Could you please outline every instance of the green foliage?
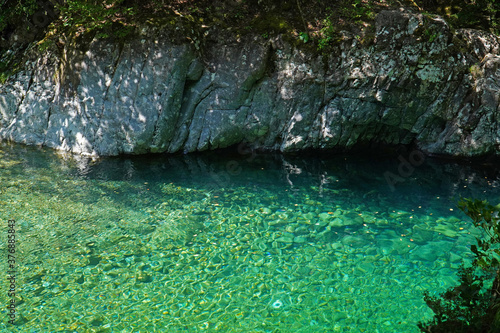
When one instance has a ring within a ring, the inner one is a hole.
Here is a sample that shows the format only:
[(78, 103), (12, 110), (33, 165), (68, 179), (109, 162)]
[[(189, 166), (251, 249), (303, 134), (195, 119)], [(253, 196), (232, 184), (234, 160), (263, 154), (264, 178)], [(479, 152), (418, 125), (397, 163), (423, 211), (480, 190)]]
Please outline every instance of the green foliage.
[(38, 5), (37, 0), (18, 0), (16, 1), (5, 2), (0, 11), (0, 32), (4, 30), (9, 24), (13, 24), (20, 21), (23, 21), (30, 18), (38, 9)]
[(8, 69), (8, 62), (6, 61), (0, 61), (0, 84), (2, 84), (7, 80), (10, 75), (10, 71)]
[(363, 38), (358, 33), (356, 38), (363, 42), (369, 42), (370, 36), (365, 36), (372, 27), (377, 11), (373, 1), (361, 0), (357, 0), (351, 1), (343, 0), (336, 3), (335, 6), (327, 7), (323, 18), (321, 22), (322, 27), (319, 31), (317, 40), (318, 50), (326, 50), (331, 46), (335, 44), (342, 39), (341, 30), (355, 30), (362, 31)]
[(10, 76), (8, 72), (0, 72), (0, 84), (4, 84), (7, 80), (9, 77)]
[(458, 207), (472, 220), (475, 226), (484, 229), (484, 237), (477, 238), (477, 245), (471, 245), (471, 250), (475, 256), (472, 266), (467, 268), (461, 267), (459, 274), (460, 278), (460, 284), (437, 297), (432, 296), (428, 293), (424, 294), (424, 299), (435, 315), (432, 321), (418, 325), (422, 332), (429, 332), (484, 333), (500, 331), (500, 299), (498, 293), (500, 286), (500, 276), (499, 272), (500, 262), (500, 219), (499, 215), (500, 205), (492, 206), (486, 201), (463, 199), (458, 203)]
[(359, 24), (364, 21), (373, 20), (375, 16), (373, 9), (372, 2), (368, 2), (361, 0), (356, 0), (352, 1), (343, 1), (341, 9), (341, 13), (344, 18), (348, 20)]
[(460, 281), (460, 285), (450, 289), (438, 297), (432, 296), (427, 292), (424, 293), (424, 299), (427, 305), (432, 309), (435, 314), (434, 319), (428, 323), (419, 323), (418, 325), (422, 332), (445, 333), (453, 332), (457, 333), (464, 332), (489, 332), (484, 330), (484, 318), (487, 314), (490, 303), (490, 294), (485, 286), (486, 276), (477, 274), (474, 267), (465, 268), (461, 266), (459, 273)]
[(2, 84), (12, 75), (16, 73), (19, 69), (19, 64), (16, 60), (15, 58), (15, 54), (10, 52), (6, 52), (0, 59), (0, 84)]
[(428, 29), (427, 28), (424, 32), (424, 34), (427, 38), (428, 42), (432, 42), (431, 43), (438, 37), (438, 33)]
[(436, 13), (445, 17), (450, 24), (456, 28), (474, 28), (483, 30), (487, 30), (500, 35), (500, 1), (496, 0), (476, 0), (472, 1), (462, 0), (435, 0), (431, 1), (427, 0), (415, 0), (420, 8), (431, 13)]
[(309, 36), (307, 32), (300, 32), (299, 35), (299, 39), (305, 43), (307, 43), (309, 40)]
[(478, 245), (472, 245), (471, 248), (476, 257), (473, 263), (484, 269), (498, 269), (500, 265), (500, 219), (499, 215), (500, 209), (500, 205), (494, 206), (490, 205), (487, 201), (465, 199), (459, 202), (459, 208), (472, 219), (476, 227), (480, 227), (485, 231), (485, 235), (484, 239), (477, 238)]
[[(93, 32), (87, 36), (126, 38), (144, 24), (154, 24), (171, 29), (176, 40), (202, 43), (202, 38), (216, 40), (238, 37), (247, 34), (257, 34), (267, 39), (279, 35), (298, 46), (317, 50), (327, 55), (334, 46), (346, 36), (355, 36), (363, 44), (370, 44), (375, 38), (374, 18), (380, 10), (403, 7), (411, 7), (430, 14), (441, 14), (454, 28), (465, 27), (480, 28), (496, 32), (500, 32), (500, 1), (496, 0), (334, 0), (242, 0), (235, 1), (215, 0), (1, 0), (3, 4), (0, 10), (0, 47), (10, 48), (6, 42), (13, 43), (8, 38), (13, 31), (29, 30), (35, 27), (40, 28), (35, 37), (31, 32), (25, 40), (29, 44), (35, 38), (43, 40), (38, 45), (42, 51), (53, 45), (62, 46), (68, 39), (64, 37), (82, 35)], [(51, 24), (48, 28), (38, 26), (32, 22), (37, 13), (42, 13), (52, 7), (56, 7), (49, 16)], [(433, 31), (423, 31), (427, 41), (433, 42), (439, 35)], [(2, 80), (9, 74), (3, 73)], [(474, 76), (478, 71), (471, 71)]]
[(112, 30), (114, 35), (121, 36), (125, 35), (130, 31), (126, 28), (122, 29), (116, 29), (116, 23), (123, 23), (136, 14), (134, 7), (124, 6), (125, 0), (110, 0), (102, 1), (80, 0), (66, 0), (65, 2), (56, 6), (60, 13), (60, 20), (59, 25), (70, 30), (78, 30), (85, 32), (98, 31), (98, 37), (108, 37)]
[(452, 23), (460, 26), (483, 29), (487, 29), (498, 34), (499, 33), (500, 7), (500, 3), (496, 0), (478, 0), (474, 1), (463, 1), (460, 5), (460, 10), (457, 12), (455, 17), (450, 17)]
[(336, 25), (335, 25), (332, 11), (331, 7), (326, 9), (330, 12), (323, 21), (323, 27), (320, 31), (320, 37), (318, 40), (318, 50), (322, 50), (326, 48), (330, 45), (332, 41), (339, 38), (339, 32)]

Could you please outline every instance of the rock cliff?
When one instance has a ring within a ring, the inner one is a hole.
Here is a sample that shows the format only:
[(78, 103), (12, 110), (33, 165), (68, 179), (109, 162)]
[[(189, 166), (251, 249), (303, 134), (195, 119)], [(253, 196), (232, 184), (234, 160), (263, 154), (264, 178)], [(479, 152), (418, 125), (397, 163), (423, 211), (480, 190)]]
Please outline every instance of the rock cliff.
[(265, 40), (261, 37), (247, 37), (238, 42), (203, 46), (201, 51), (198, 44), (177, 44), (172, 42), (168, 32), (157, 28), (144, 28), (139, 38), (123, 43), (94, 39), (83, 47), (66, 47), (62, 53), (48, 52), (34, 57), (17, 73), (0, 86), (0, 139), (49, 147), (86, 155), (140, 154), (150, 152), (190, 152), (221, 148), (245, 142), (255, 148), (288, 152), (309, 149), (348, 149), (357, 144), (383, 143), (390, 144), (413, 144), (427, 153), (459, 156), (500, 155), (500, 37), (474, 30), (452, 30), (441, 18), (401, 11), (383, 11), (378, 16), (373, 40), (368, 42), (347, 33), (332, 53), (321, 55), (293, 45), (280, 38)]

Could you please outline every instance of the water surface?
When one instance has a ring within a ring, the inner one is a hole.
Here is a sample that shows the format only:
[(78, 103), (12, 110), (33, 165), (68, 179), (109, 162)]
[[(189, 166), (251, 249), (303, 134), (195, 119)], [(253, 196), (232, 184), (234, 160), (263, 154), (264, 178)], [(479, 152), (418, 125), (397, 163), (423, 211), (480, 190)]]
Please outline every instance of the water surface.
[[(16, 219), (16, 261), (17, 327), (8, 327), (6, 307), (2, 307), (3, 320), (0, 327), (3, 331), (38, 332), (418, 332), (416, 323), (433, 315), (422, 300), (424, 290), (438, 293), (455, 284), (457, 268), (471, 258), (469, 246), (479, 234), (455, 206), (460, 196), (490, 199), (493, 204), (500, 202), (497, 171), (494, 166), (461, 165), (428, 159), (405, 169), (400, 167), (402, 158), (408, 161), (411, 153), (387, 157), (326, 154), (301, 157), (228, 152), (180, 156), (151, 156), (112, 158), (95, 161), (58, 155), (52, 151), (3, 144), (0, 148), (0, 216), (6, 226), (9, 219)], [(7, 272), (6, 250), (0, 268)], [(3, 291), (0, 300), (6, 306), (10, 300)], [(0, 244), (6, 248), (6, 232)]]

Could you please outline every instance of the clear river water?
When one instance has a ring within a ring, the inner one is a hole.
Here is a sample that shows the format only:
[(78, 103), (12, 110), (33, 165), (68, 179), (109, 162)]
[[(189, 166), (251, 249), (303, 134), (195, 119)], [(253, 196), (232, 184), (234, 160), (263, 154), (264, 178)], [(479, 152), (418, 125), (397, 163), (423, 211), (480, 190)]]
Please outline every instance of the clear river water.
[[(499, 169), (493, 164), (460, 164), (425, 158), (415, 151), (393, 156), (341, 155), (323, 152), (317, 156), (287, 156), (251, 153), (247, 151), (170, 156), (165, 155), (109, 158), (93, 161), (89, 159), (58, 154), (51, 150), (4, 144), (0, 146), (0, 217), (3, 232), (0, 243), (4, 250), (0, 266), (3, 272), (15, 271), (15, 281), (3, 278), (0, 297), (2, 318), (0, 325), (1, 332), (418, 332), (417, 322), (432, 318), (432, 313), (423, 300), (423, 292), (439, 293), (456, 284), (458, 267), (472, 259), (470, 247), (480, 233), (455, 205), (461, 196), (500, 202)], [(8, 257), (8, 229), (14, 229), (16, 237), (14, 257)], [(15, 326), (8, 324), (10, 299), (15, 299)], [(10, 297), (7, 292), (12, 286), (16, 296)], [(16, 223), (8, 228), (8, 220)]]

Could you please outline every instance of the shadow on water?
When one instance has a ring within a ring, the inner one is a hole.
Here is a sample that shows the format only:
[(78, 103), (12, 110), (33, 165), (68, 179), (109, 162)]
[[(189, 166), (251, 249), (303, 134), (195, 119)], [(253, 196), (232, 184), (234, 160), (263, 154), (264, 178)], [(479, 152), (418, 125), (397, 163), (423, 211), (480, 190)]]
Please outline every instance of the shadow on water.
[[(325, 191), (332, 190), (349, 189), (351, 196), (367, 203), (388, 204), (395, 209), (407, 209), (417, 206), (430, 206), (434, 200), (447, 201), (443, 206), (453, 208), (460, 197), (487, 199), (494, 203), (500, 200), (500, 164), (495, 161), (457, 161), (422, 156), (422, 162), (415, 166), (410, 163), (412, 151), (380, 155), (372, 153), (338, 154), (324, 152), (299, 156), (252, 152), (241, 149), (233, 149), (185, 155), (177, 154), (172, 155), (158, 154), (101, 158), (95, 162), (85, 157), (57, 153), (50, 149), (42, 149), (20, 145), (2, 144), (1, 149), (5, 157), (19, 162), (23, 171), (45, 169), (55, 171), (68, 176), (97, 181), (125, 181), (135, 184), (163, 184), (168, 183), (213, 192), (223, 189), (239, 188), (258, 189), (280, 189), (293, 193), (303, 189), (320, 198), (328, 195)], [(9, 172), (21, 172), (19, 167)]]
[(489, 199), (493, 202), (500, 200), (500, 164), (477, 162), (457, 162), (437, 158), (425, 157), (422, 164), (415, 166), (409, 164), (401, 166), (403, 162), (409, 160), (408, 154), (378, 156), (374, 154), (349, 154), (337, 155), (326, 153), (301, 156), (261, 153), (241, 154), (233, 150), (186, 155), (149, 155), (102, 159), (94, 163), (90, 163), (79, 173), (90, 179), (111, 180), (124, 180), (136, 182), (160, 183), (170, 183), (210, 191), (239, 187), (256, 188), (277, 188), (292, 191), (304, 188), (311, 190), (319, 197), (325, 195), (324, 190), (349, 189), (354, 197), (366, 200), (376, 199), (388, 202), (397, 209), (406, 209), (410, 206), (426, 206), (433, 200), (448, 200), (452, 208), (459, 197), (469, 197)]

